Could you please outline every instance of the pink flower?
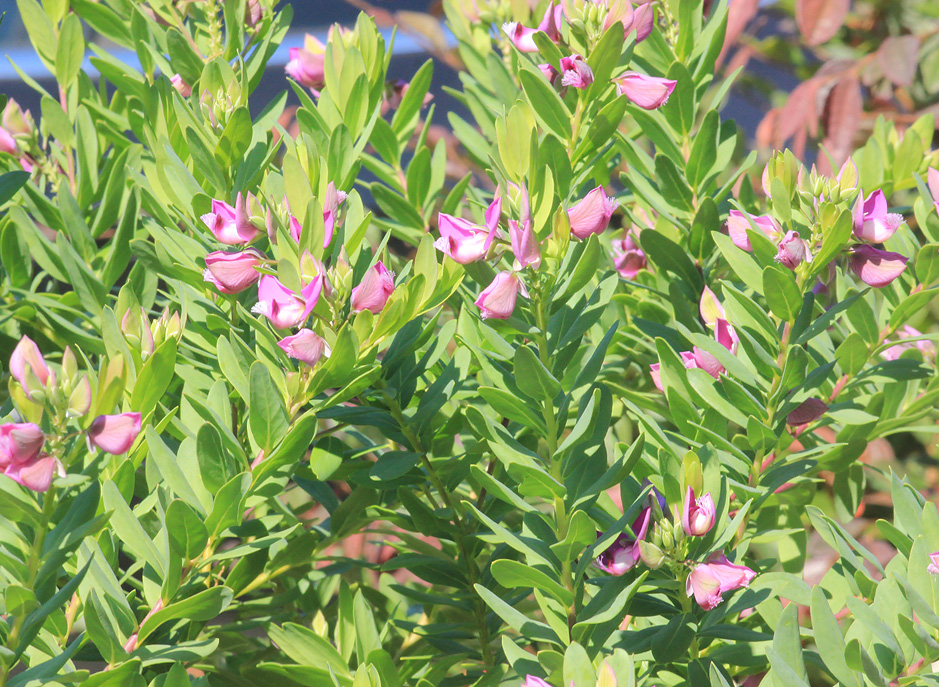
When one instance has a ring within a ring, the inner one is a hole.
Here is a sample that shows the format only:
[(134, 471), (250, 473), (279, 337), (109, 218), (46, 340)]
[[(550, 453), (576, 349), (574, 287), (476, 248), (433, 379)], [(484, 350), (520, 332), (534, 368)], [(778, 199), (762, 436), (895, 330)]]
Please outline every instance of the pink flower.
[(930, 562), (927, 567), (927, 571), (933, 574), (939, 575), (939, 551), (929, 554)]
[(884, 287), (898, 277), (905, 270), (908, 259), (901, 254), (880, 250), (867, 244), (853, 246), (849, 253), (848, 264), (851, 270), (867, 285), (877, 288)]
[(518, 277), (514, 272), (502, 271), (496, 275), (491, 284), (480, 293), (475, 303), (480, 309), (482, 318), (506, 319), (513, 314), (516, 303), (517, 295), (520, 291), (524, 297), (528, 297), (528, 293)]
[(544, 32), (553, 42), (558, 42), (561, 37), (561, 18), (563, 14), (563, 6), (557, 5), (552, 1), (547, 6), (545, 12), (539, 25), (538, 30)]
[(934, 205), (939, 213), (939, 170), (930, 167), (927, 173), (928, 187), (931, 194)]
[(115, 415), (100, 415), (92, 422), (87, 431), (88, 440), (90, 445), (110, 454), (119, 455), (128, 451), (141, 431), (141, 415), (137, 412), (128, 412)]
[(698, 564), (686, 578), (686, 595), (694, 597), (699, 606), (705, 610), (711, 610), (723, 601), (720, 580), (708, 564)]
[(882, 352), (882, 357), (887, 360), (895, 360), (899, 358), (903, 351), (918, 347), (924, 358), (929, 359), (935, 358), (937, 351), (936, 346), (931, 340), (922, 340), (911, 343), (904, 343), (902, 339), (918, 337), (924, 335), (920, 331), (908, 325), (904, 325), (897, 333), (901, 341), (897, 341), (891, 346)]
[(531, 53), (538, 52), (538, 48), (533, 39), (533, 35), (538, 31), (544, 32), (552, 41), (557, 42), (560, 37), (560, 20), (563, 9), (551, 2), (547, 7), (542, 19), (537, 29), (528, 28), (517, 22), (508, 22), (501, 27), (515, 46), (520, 52)]
[(741, 587), (748, 587), (750, 582), (757, 576), (757, 573), (745, 566), (732, 564), (723, 553), (715, 553), (708, 557), (706, 562), (720, 582), (721, 593), (728, 592)]
[(883, 243), (891, 237), (903, 221), (902, 215), (888, 212), (887, 200), (882, 190), (876, 190), (861, 202), (859, 197), (853, 212), (854, 227), (853, 232), (857, 239), (871, 243)]
[(531, 226), (531, 219), (526, 219), (519, 223), (513, 220), (509, 220), (509, 233), (512, 249), (516, 259), (515, 268), (520, 269), (529, 266), (536, 270), (541, 266), (541, 256), (538, 241)]
[(807, 241), (801, 238), (798, 232), (790, 229), (785, 235), (777, 244), (778, 251), (775, 260), (790, 269), (795, 270), (803, 261), (810, 262), (812, 258)]
[(285, 69), (286, 73), (299, 84), (312, 90), (317, 96), (319, 91), (325, 84), (325, 46), (312, 35), (306, 34), (303, 48), (295, 47), (290, 49), (288, 62)]
[(625, 32), (627, 37), (631, 32), (635, 32), (636, 36), (635, 40), (637, 44), (642, 41), (650, 35), (654, 27), (655, 21), (655, 8), (653, 2), (649, 2), (638, 5), (633, 11), (631, 26), (627, 26)]
[(632, 102), (643, 109), (650, 110), (657, 109), (667, 102), (677, 83), (676, 81), (663, 78), (649, 76), (635, 72), (629, 71), (613, 80), (617, 85), (618, 94), (626, 97)]
[[(649, 526), (651, 515), (651, 508), (644, 507), (632, 525), (630, 532), (624, 532), (604, 551), (597, 558), (594, 563), (599, 568), (612, 575), (619, 576), (624, 574), (636, 565), (640, 559), (640, 549), (639, 542), (645, 538)], [(599, 537), (603, 533), (597, 533)]]
[(57, 471), (64, 476), (64, 472), (61, 465), (57, 459), (50, 455), (43, 454), (23, 463), (14, 463), (5, 467), (3, 473), (21, 485), (33, 491), (40, 492), (47, 492)]
[(249, 243), (259, 236), (260, 231), (249, 221), (244, 197), (239, 193), (236, 200), (236, 207), (232, 207), (225, 202), (213, 199), (212, 204), (212, 212), (204, 215), (200, 218), (210, 230), (218, 241), (227, 245), (239, 245)]
[(37, 345), (29, 337), (23, 336), (15, 348), (11, 356), (9, 365), (11, 374), (28, 393), (37, 390), (29, 388), (27, 381), (27, 367), (44, 389), (50, 380), (54, 384), (55, 376), (46, 363)]
[(191, 86), (182, 79), (181, 75), (177, 73), (170, 78), (171, 83), (177, 92), (184, 98), (190, 98), (192, 90)]
[(367, 271), (359, 285), (352, 290), (351, 297), (352, 312), (359, 312), (367, 309), (374, 314), (378, 314), (385, 306), (389, 297), (394, 290), (394, 274), (388, 271), (380, 260)]
[(0, 426), (0, 469), (15, 463), (19, 464), (29, 462), (37, 456), (42, 448), (45, 438), (44, 434), (39, 426), (33, 423), (11, 423)]
[(795, 426), (804, 425), (819, 419), (830, 407), (818, 398), (812, 397), (804, 401), (787, 415), (787, 424)]
[(751, 221), (771, 240), (777, 241), (783, 236), (783, 230), (775, 219), (767, 215), (761, 216), (755, 216), (735, 210), (730, 210), (726, 224), (729, 235), (734, 245), (748, 252), (752, 252), (752, 247), (746, 230), (751, 229)]
[[(692, 351), (683, 351), (679, 354), (686, 369), (702, 369), (716, 379), (726, 370), (715, 356), (698, 347), (694, 346)], [(715, 339), (732, 353), (736, 354), (739, 342), (739, 338), (728, 321), (719, 317), (716, 321), (715, 334)], [(661, 380), (661, 374), (660, 363), (650, 364), (650, 375), (655, 386), (660, 392), (664, 390)]]
[(289, 357), (297, 359), (312, 367), (324, 356), (329, 357), (330, 349), (324, 339), (310, 329), (304, 328), (299, 330), (297, 334), (286, 337), (279, 341), (278, 345)]
[(520, 687), (552, 687), (545, 680), (529, 674), (530, 675), (526, 675), (525, 683)]
[(261, 275), (255, 268), (264, 261), (264, 256), (256, 250), (250, 248), (241, 252), (235, 253), (227, 253), (223, 251), (216, 251), (208, 254), (205, 259), (206, 267), (203, 274), (204, 280), (210, 282), (216, 286), (220, 292), (227, 294), (234, 294), (242, 292), (259, 281)]
[(553, 86), (559, 74), (558, 71), (551, 65), (546, 63), (537, 65), (539, 70), (542, 72), (548, 82)]
[(309, 315), (316, 305), (323, 287), (323, 275), (319, 275), (304, 286), (298, 294), (285, 286), (275, 277), (271, 275), (265, 275), (260, 278), (258, 295), (259, 301), (251, 311), (268, 317), (274, 327), (281, 329), (291, 328), (300, 325)]
[(562, 77), (561, 82), (562, 86), (568, 86), (580, 89), (585, 89), (593, 83), (594, 77), (592, 70), (580, 54), (574, 54), (570, 56), (561, 58), (560, 63), (560, 69)]
[(482, 226), (465, 219), (442, 213), (438, 215), (438, 229), (441, 237), (435, 241), (434, 246), (460, 264), (468, 264), (485, 257), (498, 231), (498, 225), (501, 214), (501, 197), (497, 197), (489, 206), (485, 215), (486, 227)]
[(580, 240), (585, 240), (592, 234), (599, 234), (605, 231), (618, 204), (614, 199), (607, 197), (601, 185), (592, 190), (581, 200), (568, 210), (568, 214), (571, 227), (571, 233)]
[(694, 490), (688, 485), (682, 512), (682, 528), (687, 536), (702, 536), (712, 529), (716, 520), (716, 508), (710, 492), (699, 498), (695, 498)]
[(4, 128), (0, 127), (0, 152), (3, 152), (11, 154), (17, 154), (17, 146), (15, 138)]
[(632, 232), (627, 232), (622, 239), (614, 240), (612, 245), (614, 265), (621, 277), (628, 280), (633, 280), (639, 272), (647, 267), (646, 257), (639, 245), (633, 237)]

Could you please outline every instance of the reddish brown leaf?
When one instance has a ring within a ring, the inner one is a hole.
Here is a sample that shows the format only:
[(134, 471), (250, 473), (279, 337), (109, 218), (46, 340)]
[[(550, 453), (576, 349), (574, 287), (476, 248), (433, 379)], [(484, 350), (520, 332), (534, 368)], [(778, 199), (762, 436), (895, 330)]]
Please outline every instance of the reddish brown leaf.
[(831, 155), (836, 166), (840, 166), (852, 152), (863, 112), (863, 98), (860, 81), (854, 75), (839, 81), (830, 92), (826, 101), (823, 119), (826, 135), (823, 144)]
[(718, 66), (722, 64), (727, 52), (737, 41), (749, 22), (756, 16), (759, 5), (759, 0), (736, 0), (728, 7), (727, 23), (723, 47), (717, 62)]
[(803, 37), (808, 44), (814, 46), (822, 44), (834, 37), (841, 27), (849, 8), (850, 0), (797, 0), (795, 10), (796, 20)]
[(878, 52), (882, 69), (885, 76), (896, 86), (908, 86), (912, 84), (917, 70), (920, 41), (915, 35), (888, 37), (882, 44)]

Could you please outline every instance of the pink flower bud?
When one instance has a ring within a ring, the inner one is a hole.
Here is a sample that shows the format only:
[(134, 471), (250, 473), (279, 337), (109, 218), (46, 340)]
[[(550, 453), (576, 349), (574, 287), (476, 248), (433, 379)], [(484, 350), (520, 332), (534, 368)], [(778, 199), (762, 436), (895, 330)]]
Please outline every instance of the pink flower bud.
[(227, 294), (235, 294), (243, 291), (257, 283), (261, 276), (255, 268), (264, 261), (264, 256), (256, 250), (250, 248), (241, 252), (235, 253), (227, 253), (223, 251), (210, 252), (205, 258), (206, 268), (203, 274), (204, 280), (216, 286), (220, 292)]
[(568, 212), (572, 235), (581, 240), (585, 240), (592, 234), (599, 234), (606, 230), (609, 225), (610, 220), (618, 204), (614, 199), (607, 197), (601, 185), (592, 190), (580, 201), (571, 207)]
[(26, 369), (27, 365), (44, 389), (51, 378), (53, 385), (56, 377), (46, 363), (37, 345), (29, 337), (23, 336), (15, 348), (11, 356), (9, 365), (11, 374), (28, 393), (36, 389), (28, 389), (27, 382)]
[(57, 472), (64, 477), (64, 471), (60, 463), (55, 457), (48, 455), (40, 455), (27, 462), (11, 464), (5, 467), (4, 474), (23, 486), (33, 491), (40, 492), (47, 492), (54, 476)]
[(260, 0), (247, 0), (245, 8), (245, 23), (248, 28), (254, 28), (261, 20), (263, 16), (263, 7)]
[(322, 288), (323, 276), (319, 275), (304, 286), (298, 294), (286, 287), (275, 277), (271, 275), (265, 275), (260, 278), (258, 294), (259, 301), (251, 311), (268, 317), (274, 327), (281, 329), (291, 328), (300, 325), (309, 315), (317, 304)]
[(805, 400), (787, 415), (787, 424), (794, 426), (805, 425), (818, 419), (828, 411), (829, 406), (819, 399), (814, 397)]
[(394, 289), (394, 274), (388, 271), (380, 260), (367, 271), (359, 285), (352, 289), (351, 298), (352, 312), (359, 312), (367, 309), (374, 314), (378, 314), (385, 306)]
[(548, 82), (553, 86), (559, 74), (558, 71), (551, 65), (546, 63), (537, 65), (539, 70), (542, 72)]
[(290, 49), (288, 62), (285, 69), (286, 73), (299, 84), (310, 89), (318, 96), (318, 92), (325, 86), (325, 46), (316, 38), (308, 34), (306, 34), (304, 48), (295, 47)]
[(561, 85), (581, 89), (585, 89), (593, 83), (594, 79), (594, 75), (590, 67), (580, 54), (574, 54), (568, 57), (564, 57), (560, 59)]
[(612, 241), (612, 251), (615, 268), (621, 277), (628, 280), (634, 280), (638, 273), (647, 267), (646, 256), (634, 238), (632, 232), (627, 232), (622, 239)]
[(631, 532), (624, 532), (603, 552), (598, 556), (594, 563), (599, 568), (612, 575), (618, 576), (624, 574), (636, 565), (640, 559), (640, 549), (639, 542), (645, 538), (651, 520), (651, 508), (647, 507), (642, 509), (641, 513), (632, 525)]
[(286, 337), (279, 341), (278, 345), (289, 357), (297, 359), (312, 367), (324, 356), (329, 357), (330, 349), (324, 339), (310, 329), (302, 328), (297, 334)]
[(210, 230), (218, 241), (227, 245), (239, 245), (249, 243), (257, 238), (260, 232), (248, 219), (244, 198), (239, 192), (235, 208), (224, 202), (212, 199), (212, 212), (204, 215), (200, 218)]
[(901, 254), (880, 250), (867, 244), (861, 244), (853, 247), (849, 252), (848, 264), (851, 270), (867, 285), (877, 288), (886, 286), (899, 276), (905, 270), (908, 259)]
[(619, 95), (627, 97), (631, 102), (644, 109), (649, 110), (657, 109), (667, 102), (677, 83), (676, 81), (663, 78), (653, 77), (630, 71), (614, 79)]
[(730, 210), (726, 224), (729, 235), (734, 245), (748, 252), (752, 252), (752, 247), (746, 230), (751, 229), (751, 220), (770, 240), (777, 241), (783, 236), (783, 230), (775, 219), (767, 215), (761, 216), (755, 216), (735, 210)]
[(795, 270), (803, 261), (810, 262), (812, 258), (807, 242), (801, 238), (798, 232), (790, 229), (777, 245), (778, 252), (774, 259), (790, 269)]
[(887, 200), (882, 190), (877, 190), (869, 195), (863, 202), (859, 198), (855, 206), (853, 213), (854, 226), (853, 231), (855, 237), (860, 240), (872, 243), (883, 243), (892, 236), (903, 221), (902, 215), (888, 212)]
[(686, 580), (686, 594), (694, 597), (699, 606), (705, 610), (711, 610), (723, 601), (720, 580), (708, 564), (700, 564), (689, 574)]
[(11, 423), (0, 426), (0, 467), (4, 468), (11, 464), (28, 462), (32, 460), (39, 454), (45, 439), (44, 434), (39, 426), (33, 423)]
[(190, 98), (192, 90), (191, 85), (190, 85), (184, 81), (180, 74), (176, 73), (170, 79), (171, 83), (180, 96), (184, 98)]
[(561, 18), (563, 14), (563, 6), (557, 5), (552, 1), (547, 6), (545, 12), (539, 25), (538, 30), (544, 32), (550, 39), (556, 43), (560, 40), (561, 36), (560, 32), (561, 28)]
[(694, 490), (688, 485), (682, 512), (682, 528), (687, 536), (703, 536), (713, 528), (716, 520), (716, 508), (710, 493), (705, 494), (699, 498), (695, 498)]
[(531, 226), (531, 219), (525, 219), (520, 223), (509, 219), (509, 234), (512, 248), (516, 261), (515, 268), (520, 269), (529, 266), (536, 270), (541, 266), (541, 256), (538, 241)]
[(527, 290), (514, 272), (503, 271), (498, 273), (489, 286), (480, 293), (475, 303), (480, 309), (482, 318), (506, 319), (513, 314), (516, 303), (517, 295), (520, 291), (526, 298), (528, 295)]
[(650, 375), (652, 379), (653, 383), (657, 390), (664, 393), (664, 388), (661, 379), (661, 367), (660, 363), (655, 363), (649, 365), (650, 371)]
[(118, 455), (128, 451), (141, 431), (141, 415), (137, 412), (128, 412), (115, 415), (100, 415), (92, 422), (87, 431), (88, 440), (90, 445), (107, 453)]
[(17, 144), (15, 138), (4, 128), (0, 127), (0, 152), (3, 152), (11, 154), (17, 154)]
[(626, 37), (634, 31), (636, 36), (635, 41), (638, 43), (646, 39), (651, 33), (655, 24), (655, 8), (653, 2), (647, 2), (637, 6), (633, 11), (631, 26), (626, 27)]
[(939, 551), (929, 554), (930, 562), (927, 567), (927, 571), (935, 575), (939, 575)]
[(438, 229), (441, 237), (435, 241), (434, 246), (460, 264), (467, 264), (483, 258), (488, 252), (492, 242), (498, 233), (498, 225), (501, 214), (501, 197), (496, 197), (489, 206), (486, 213), (486, 227), (482, 226), (461, 218), (442, 213), (438, 217)]
[(939, 211), (939, 170), (933, 168), (929, 168), (927, 174), (928, 188), (932, 197), (932, 200), (938, 213)]

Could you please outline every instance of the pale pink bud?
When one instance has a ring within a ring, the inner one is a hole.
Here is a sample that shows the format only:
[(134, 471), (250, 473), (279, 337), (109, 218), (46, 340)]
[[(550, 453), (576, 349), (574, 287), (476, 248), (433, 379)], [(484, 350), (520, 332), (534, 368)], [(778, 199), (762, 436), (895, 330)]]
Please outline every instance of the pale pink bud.
[(484, 257), (487, 253), (493, 240), (497, 236), (499, 219), (501, 215), (501, 197), (496, 197), (489, 206), (486, 213), (486, 227), (482, 226), (465, 219), (442, 213), (438, 215), (438, 229), (441, 237), (435, 241), (434, 246), (460, 264), (468, 264)]
[(812, 257), (807, 242), (801, 238), (798, 232), (790, 229), (777, 245), (778, 251), (775, 260), (790, 269), (795, 270), (803, 261), (811, 262)]
[(647, 268), (647, 262), (645, 254), (630, 231), (621, 239), (612, 242), (612, 252), (615, 268), (620, 276), (628, 280), (633, 280), (640, 271)]
[(27, 392), (35, 391), (27, 388), (26, 368), (28, 366), (33, 374), (43, 387), (47, 387), (47, 382), (51, 379), (54, 384), (55, 374), (50, 370), (36, 344), (29, 337), (23, 336), (15, 348), (11, 356), (9, 365), (11, 374)]
[(625, 96), (632, 102), (643, 109), (650, 110), (656, 109), (665, 104), (676, 86), (676, 81), (663, 78), (649, 76), (636, 72), (629, 71), (614, 79), (619, 95)]
[(561, 19), (563, 12), (562, 6), (558, 5), (551, 1), (546, 8), (544, 15), (538, 27), (538, 30), (544, 32), (552, 41), (556, 42), (560, 39)]
[(682, 528), (687, 536), (702, 536), (712, 529), (716, 520), (716, 508), (710, 493), (706, 493), (701, 497), (696, 499), (693, 488), (688, 485), (682, 512)]
[(622, 532), (612, 544), (597, 557), (594, 563), (597, 567), (612, 575), (619, 576), (624, 574), (636, 565), (640, 559), (640, 549), (639, 542), (645, 538), (651, 520), (651, 508), (647, 507), (642, 509), (639, 516), (633, 523), (630, 532)]
[(249, 243), (257, 238), (260, 232), (248, 219), (243, 196), (239, 193), (235, 208), (224, 202), (213, 199), (212, 204), (212, 212), (203, 215), (201, 219), (210, 230), (218, 241), (227, 245), (239, 245)]
[(68, 413), (70, 417), (79, 417), (85, 415), (90, 409), (92, 401), (92, 389), (87, 375), (82, 375), (75, 385), (69, 398), (68, 407)]
[(248, 28), (254, 28), (261, 20), (263, 16), (263, 7), (260, 0), (247, 0), (245, 8), (245, 23)]
[(585, 89), (593, 83), (594, 79), (593, 71), (580, 54), (574, 54), (568, 57), (564, 57), (560, 59), (561, 82), (562, 86), (568, 86), (580, 89)]
[(726, 224), (729, 235), (734, 245), (748, 252), (753, 252), (747, 230), (752, 229), (750, 221), (769, 238), (775, 242), (783, 236), (783, 230), (775, 219), (767, 215), (761, 216), (755, 216), (735, 210), (730, 210)]
[(552, 65), (546, 63), (537, 65), (539, 70), (541, 71), (547, 80), (551, 85), (554, 85), (559, 73)]
[(43, 445), (45, 438), (44, 434), (39, 426), (33, 423), (11, 423), (0, 426), (0, 467), (5, 467), (11, 464), (29, 462), (38, 455)]
[(359, 285), (352, 289), (351, 298), (352, 312), (358, 312), (366, 310), (378, 315), (385, 306), (394, 289), (394, 275), (379, 261), (367, 271)]
[(524, 296), (528, 296), (524, 286), (514, 272), (502, 271), (496, 275), (491, 284), (482, 291), (475, 302), (480, 309), (482, 318), (506, 319), (513, 314), (516, 303), (517, 295), (520, 291)]
[(296, 293), (285, 286), (273, 275), (265, 275), (260, 278), (258, 294), (259, 301), (251, 311), (268, 317), (274, 327), (282, 329), (290, 328), (300, 325), (310, 315), (318, 300), (322, 289), (323, 279), (322, 275), (317, 276), (302, 288), (300, 294)]
[(607, 12), (603, 22), (603, 30), (605, 31), (611, 27), (615, 22), (620, 22), (624, 28), (624, 32), (628, 32), (633, 23), (633, 10), (631, 0), (606, 0)]
[(812, 397), (804, 401), (787, 415), (787, 424), (795, 426), (804, 425), (813, 422), (823, 416), (830, 407), (818, 398)]
[(127, 412), (116, 415), (100, 415), (92, 422), (87, 431), (88, 440), (90, 445), (107, 453), (118, 455), (127, 452), (133, 444), (141, 430), (141, 414), (137, 412)]
[(939, 551), (929, 554), (930, 562), (927, 567), (927, 571), (933, 574), (939, 575)]
[(903, 221), (902, 215), (888, 212), (887, 200), (882, 190), (877, 190), (869, 195), (863, 202), (859, 198), (853, 211), (854, 227), (853, 232), (855, 237), (860, 240), (872, 243), (883, 243), (893, 235)]
[(516, 270), (529, 266), (536, 270), (541, 266), (541, 256), (538, 241), (531, 226), (530, 220), (526, 219), (519, 223), (513, 220), (508, 220), (510, 241), (516, 261)]
[(618, 206), (618, 202), (607, 196), (601, 185), (592, 190), (580, 201), (571, 207), (568, 212), (572, 235), (581, 240), (585, 240), (592, 234), (599, 234), (606, 230), (613, 214)]
[(867, 285), (877, 288), (886, 286), (899, 276), (905, 269), (908, 258), (900, 254), (881, 250), (867, 244), (861, 244), (853, 247), (850, 251), (848, 262), (850, 269)]
[(64, 476), (62, 466), (56, 458), (50, 455), (41, 455), (25, 463), (14, 463), (5, 467), (4, 474), (23, 486), (35, 492), (44, 492), (48, 491), (53, 478), (57, 472)]
[(250, 248), (238, 253), (227, 253), (223, 251), (210, 252), (205, 258), (206, 268), (203, 275), (205, 281), (210, 282), (216, 286), (221, 293), (232, 294), (240, 293), (258, 282), (261, 275), (255, 268), (264, 262), (264, 256), (256, 250)]
[(686, 596), (693, 596), (700, 607), (705, 610), (711, 610), (723, 601), (720, 580), (708, 564), (700, 564), (689, 574), (686, 580)]
[(631, 26), (626, 28), (626, 37), (633, 31), (636, 36), (635, 41), (638, 43), (646, 39), (651, 33), (655, 24), (655, 7), (653, 2), (649, 2), (638, 5), (633, 11)]
[(654, 385), (659, 392), (664, 392), (664, 388), (662, 384), (661, 378), (661, 374), (660, 363), (654, 363), (650, 365), (650, 375), (652, 379)]
[(180, 96), (184, 98), (190, 98), (192, 90), (191, 85), (190, 85), (184, 81), (180, 74), (176, 73), (170, 79), (171, 83)]
[(286, 73), (299, 84), (312, 90), (317, 96), (319, 91), (325, 84), (325, 46), (316, 38), (307, 33), (304, 48), (295, 47), (290, 49), (288, 62), (285, 69)]
[(324, 339), (310, 329), (302, 328), (297, 334), (286, 337), (279, 341), (278, 345), (289, 357), (294, 358), (313, 367), (323, 356), (329, 357), (330, 349)]

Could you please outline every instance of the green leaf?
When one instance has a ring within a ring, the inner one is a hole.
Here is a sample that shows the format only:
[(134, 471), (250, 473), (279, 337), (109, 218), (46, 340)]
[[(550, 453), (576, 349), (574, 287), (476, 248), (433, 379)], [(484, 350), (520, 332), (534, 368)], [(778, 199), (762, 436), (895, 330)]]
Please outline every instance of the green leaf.
[(232, 590), (225, 586), (216, 586), (202, 591), (180, 601), (166, 606), (161, 610), (149, 616), (142, 624), (138, 633), (138, 642), (143, 643), (147, 637), (161, 625), (169, 620), (184, 619), (203, 622), (215, 619), (227, 608), (233, 598)]
[(17, 7), (31, 43), (48, 68), (52, 70), (57, 49), (57, 39), (53, 22), (36, 0), (17, 0)]
[(536, 568), (513, 560), (501, 559), (492, 563), (491, 570), (493, 576), (500, 585), (509, 589), (530, 587), (544, 591), (556, 599), (562, 604), (568, 607), (573, 601), (573, 594), (552, 577)]
[(181, 467), (178, 457), (166, 444), (152, 425), (148, 425), (145, 430), (146, 441), (149, 451), (148, 455), (162, 478), (173, 492), (202, 513), (206, 513), (211, 504), (211, 498), (206, 492), (202, 484), (193, 484)]
[(540, 124), (564, 140), (568, 140), (572, 137), (571, 118), (571, 113), (558, 94), (541, 73), (537, 73), (532, 70), (522, 68), (518, 76), (523, 89)]
[(105, 509), (112, 511), (109, 524), (120, 541), (123, 549), (130, 552), (137, 559), (148, 564), (161, 575), (165, 572), (165, 564), (162, 556), (150, 536), (146, 533), (136, 515), (130, 508), (115, 483), (110, 479), (103, 484), (102, 495)]
[(175, 377), (174, 371), (176, 365), (177, 343), (175, 338), (170, 338), (160, 345), (153, 354), (149, 357), (137, 377), (131, 398), (131, 407), (145, 417), (154, 409)]
[(669, 272), (681, 278), (698, 293), (703, 286), (703, 280), (701, 274), (682, 247), (658, 231), (647, 230), (640, 233), (640, 242), (650, 262), (664, 270)]
[(762, 274), (763, 292), (772, 313), (782, 321), (792, 323), (802, 307), (802, 296), (793, 274), (790, 270), (783, 270), (773, 266), (769, 266), (764, 269)]
[(194, 49), (178, 29), (171, 27), (166, 32), (166, 44), (172, 66), (185, 82), (191, 85), (195, 85), (202, 75), (205, 64), (203, 59)]
[(550, 548), (561, 561), (572, 561), (578, 558), (585, 548), (595, 542), (597, 538), (597, 529), (592, 519), (583, 511), (578, 510), (574, 512), (569, 521), (567, 534), (562, 541), (553, 544)]
[(170, 544), (175, 553), (187, 561), (191, 560), (204, 551), (208, 540), (208, 533), (202, 520), (196, 512), (186, 503), (179, 498), (171, 502), (167, 508), (165, 517), (167, 533)]
[(828, 671), (842, 684), (860, 687), (862, 683), (854, 672), (848, 666), (845, 660), (845, 644), (842, 632), (826, 598), (824, 589), (819, 585), (812, 588), (811, 605), (811, 615), (816, 647)]
[(774, 673), (779, 671), (786, 666), (799, 681), (794, 683), (793, 678), (789, 677), (783, 681), (785, 685), (796, 684), (808, 686), (808, 681), (802, 649), (798, 615), (798, 605), (790, 604), (783, 611), (776, 625), (772, 650), (778, 656), (777, 660), (770, 658)]
[(257, 362), (251, 366), (249, 374), (249, 422), (252, 433), (259, 447), (268, 455), (286, 434), (289, 427), (289, 420), (282, 394), (275, 384), (267, 367), (263, 363)]
[(330, 642), (318, 635), (310, 629), (294, 623), (286, 623), (282, 626), (271, 625), (268, 630), (271, 640), (292, 660), (301, 665), (316, 667), (327, 667), (339, 676), (349, 677), (351, 673), (348, 664)]
[(658, 631), (653, 638), (651, 647), (652, 653), (656, 660), (663, 663), (667, 663), (687, 654), (689, 648), (695, 636), (695, 629), (691, 626), (692, 618), (691, 614), (680, 614), (671, 617), (667, 624)]
[(563, 646), (562, 641), (548, 625), (532, 619), (525, 614), (515, 609), (494, 593), (480, 584), (476, 584), (475, 589), (484, 602), (510, 627), (519, 632), (530, 641), (543, 641), (559, 646)]
[(30, 173), (25, 171), (13, 171), (0, 175), (0, 206), (14, 197), (17, 192), (28, 183), (30, 177)]
[(60, 87), (67, 88), (78, 75), (81, 69), (85, 45), (81, 21), (75, 13), (69, 13), (65, 18), (60, 29), (56, 53), (56, 76)]

